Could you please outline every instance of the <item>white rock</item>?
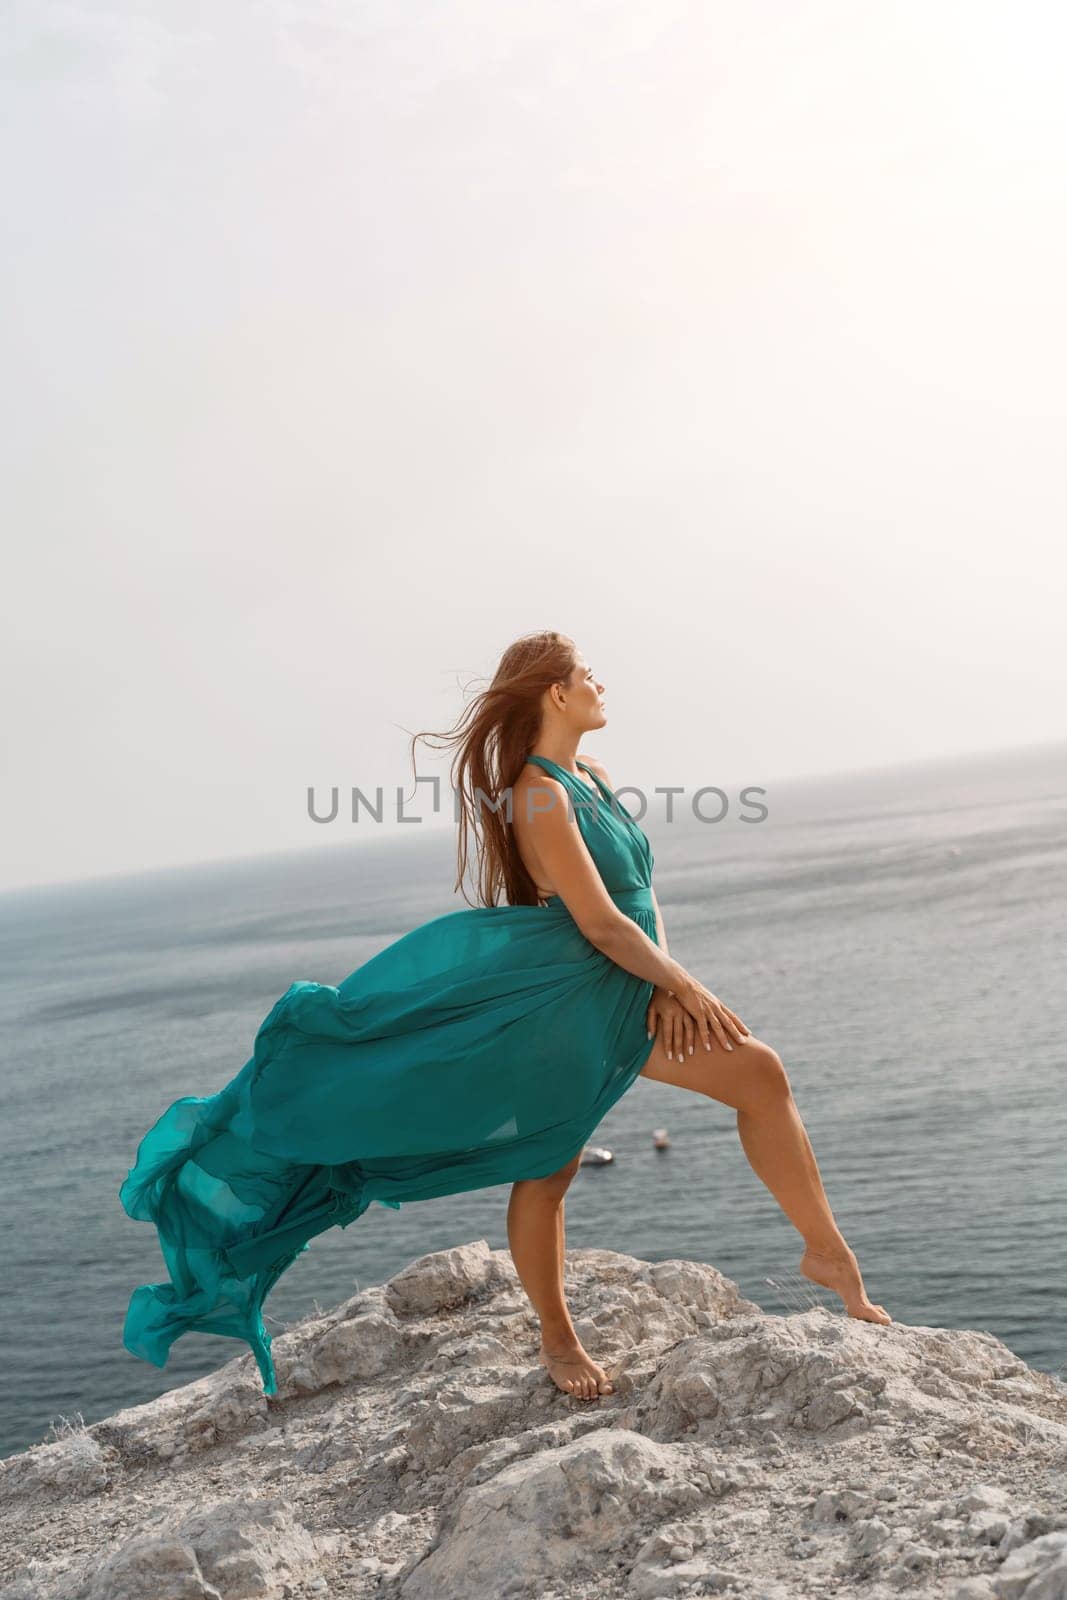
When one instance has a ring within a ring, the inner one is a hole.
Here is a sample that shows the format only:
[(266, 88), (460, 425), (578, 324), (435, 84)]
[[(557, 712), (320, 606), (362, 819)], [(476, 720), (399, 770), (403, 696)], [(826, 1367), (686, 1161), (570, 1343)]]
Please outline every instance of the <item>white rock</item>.
[(1067, 1600), (1067, 1531), (1057, 1531), (1042, 1536), (1012, 1551), (994, 1578), (992, 1583), (999, 1600)]
[(107, 1488), (111, 1480), (110, 1464), (117, 1460), (117, 1452), (111, 1447), (102, 1445), (89, 1432), (73, 1432), (54, 1441), (33, 1447), (23, 1454), (0, 1463), (0, 1501), (17, 1494), (32, 1493), (45, 1489), (76, 1495), (89, 1495)]
[(306, 1572), (317, 1561), (316, 1543), (282, 1503), (260, 1500), (249, 1503), (223, 1502), (190, 1513), (167, 1535), (138, 1537), (123, 1545), (94, 1575), (89, 1600), (223, 1600), (242, 1600), (246, 1597), (269, 1598), (280, 1593), (282, 1582), (289, 1574)]
[(986, 1332), (863, 1323), (821, 1306), (786, 1316), (764, 1314), (713, 1268), (688, 1262), (649, 1263), (604, 1249), (568, 1251), (565, 1274), (573, 1317), (598, 1361), (622, 1369), (613, 1395), (585, 1405), (559, 1391), (537, 1361), (537, 1327), (507, 1253), (479, 1241), (417, 1259), (392, 1279), (275, 1334), (280, 1395), (267, 1400), (247, 1352), (203, 1377), (53, 1442), (0, 1461), (0, 1565), (12, 1600), (297, 1600), (319, 1594), (399, 1600), (622, 1599), (738, 1592), (747, 1600), (820, 1600), (834, 1592), (960, 1595), (968, 1600), (1046, 1600), (1063, 1595), (1067, 1434), (1055, 1379), (1029, 1369)]
[(218, 1589), (207, 1583), (192, 1546), (178, 1538), (158, 1538), (147, 1536), (129, 1541), (105, 1563), (93, 1577), (89, 1600), (160, 1600), (223, 1600)]
[(858, 1557), (869, 1556), (884, 1547), (891, 1537), (891, 1531), (888, 1525), (877, 1516), (857, 1522), (853, 1531), (851, 1545), (853, 1553)]
[[(569, 1445), (521, 1461), (501, 1471), (490, 1482), (463, 1493), (442, 1531), (437, 1547), (412, 1572), (401, 1587), (404, 1600), (467, 1600), (472, 1594), (539, 1597), (547, 1580), (558, 1580), (622, 1547), (633, 1538), (638, 1522), (661, 1518), (701, 1498), (690, 1483), (685, 1460), (672, 1449), (628, 1431), (600, 1429)], [(610, 1508), (621, 1502), (621, 1513)]]
[(395, 1316), (390, 1312), (370, 1312), (330, 1327), (315, 1344), (311, 1352), (311, 1367), (317, 1386), (364, 1380), (395, 1369), (403, 1346), (403, 1334)]
[(1005, 1512), (983, 1510), (973, 1512), (967, 1519), (963, 1529), (963, 1538), (975, 1543), (997, 1545), (1001, 1542), (1009, 1526), (1009, 1517)]
[(483, 1240), (428, 1254), (419, 1258), (389, 1280), (386, 1286), (386, 1298), (391, 1309), (398, 1316), (422, 1315), (455, 1306), (482, 1295), (494, 1279), (493, 1260), (487, 1241)]
[(1005, 1511), (1009, 1504), (1009, 1497), (1003, 1488), (994, 1484), (978, 1483), (955, 1501), (960, 1514), (988, 1511)]

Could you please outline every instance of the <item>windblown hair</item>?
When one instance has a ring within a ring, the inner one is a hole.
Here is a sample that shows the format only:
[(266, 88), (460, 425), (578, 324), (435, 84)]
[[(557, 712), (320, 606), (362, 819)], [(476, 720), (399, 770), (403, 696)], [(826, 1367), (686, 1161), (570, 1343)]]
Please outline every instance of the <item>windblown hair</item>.
[(540, 631), (520, 637), (504, 651), (489, 686), (477, 695), (447, 733), (418, 732), (411, 739), (413, 769), (417, 740), (437, 741), (436, 748), (458, 746), (450, 777), (460, 805), (457, 888), (467, 900), (464, 880), (468, 863), (468, 835), (472, 830), (478, 847), (478, 890), (482, 906), (494, 906), (502, 901), (511, 905), (537, 905), (541, 898), (517, 851), (510, 816), (511, 797), (507, 793), (520, 773), (540, 732), (542, 695), (553, 683), (568, 681), (579, 657), (573, 639), (556, 631)]

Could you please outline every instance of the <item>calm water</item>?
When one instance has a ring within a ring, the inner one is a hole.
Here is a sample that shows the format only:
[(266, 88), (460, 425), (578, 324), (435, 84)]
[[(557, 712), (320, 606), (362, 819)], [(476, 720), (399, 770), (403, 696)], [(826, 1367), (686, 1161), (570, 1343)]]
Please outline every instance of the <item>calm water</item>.
[[(1067, 1213), (1065, 1082), (1067, 900), (1067, 745), (768, 789), (765, 823), (667, 824), (657, 795), (643, 822), (656, 850), (656, 883), (672, 952), (783, 1055), (839, 1223), (859, 1255), (870, 1294), (903, 1323), (990, 1329), (1035, 1367), (1059, 1372), (1067, 1361), (1062, 1253)], [(0, 1346), (0, 1455), (48, 1437), (50, 1421), (80, 1412), (87, 1423), (212, 1370), (245, 1349), (239, 1342), (198, 1334), (179, 1340), (163, 1373), (125, 1352), (120, 1335), (131, 1288), (164, 1277), (153, 1228), (127, 1219), (116, 1196), (143, 1133), (174, 1098), (213, 1093), (247, 1061), (258, 1023), (296, 977), (334, 983), (416, 923), (453, 908), (454, 839), (375, 840), (244, 862), (0, 896), (0, 1192), (4, 1221)], [(654, 1260), (680, 1256), (712, 1262), (769, 1312), (800, 1304), (799, 1237), (747, 1165), (727, 1106), (639, 1079), (595, 1134), (616, 1153), (614, 1167), (580, 1170), (567, 1198), (568, 1245), (609, 1247)], [(317, 1237), (267, 1299), (270, 1331), (382, 1280), (421, 1253), (480, 1237), (504, 1248), (507, 1185), (388, 1210), (374, 1205), (350, 1227)], [(654, 1152), (650, 1131), (667, 1125), (673, 1148)]]

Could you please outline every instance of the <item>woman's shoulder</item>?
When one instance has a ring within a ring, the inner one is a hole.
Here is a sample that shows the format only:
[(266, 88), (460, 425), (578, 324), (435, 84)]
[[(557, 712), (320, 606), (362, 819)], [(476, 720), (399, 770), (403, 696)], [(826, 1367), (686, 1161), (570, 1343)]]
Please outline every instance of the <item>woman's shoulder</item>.
[(566, 797), (567, 791), (562, 781), (553, 773), (542, 767), (537, 763), (525, 763), (521, 768), (511, 787), (513, 796), (524, 797), (531, 787), (546, 789), (551, 793)]
[(562, 789), (562, 782), (555, 773), (535, 762), (527, 760), (521, 767), (515, 781), (515, 785), (528, 785), (532, 783), (545, 782)]

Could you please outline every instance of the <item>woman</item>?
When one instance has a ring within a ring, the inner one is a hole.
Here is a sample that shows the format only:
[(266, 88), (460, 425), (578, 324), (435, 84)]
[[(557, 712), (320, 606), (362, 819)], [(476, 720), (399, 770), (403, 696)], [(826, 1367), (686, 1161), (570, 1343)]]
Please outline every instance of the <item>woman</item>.
[(888, 1313), (868, 1300), (854, 1255), (837, 1229), (780, 1059), (721, 1001), (670, 957), (651, 880), (654, 858), (647, 836), (615, 797), (602, 765), (576, 756), (582, 734), (604, 725), (603, 687), (568, 637), (552, 631), (522, 637), (506, 650), (488, 688), (473, 701), (445, 742), (459, 745), (460, 833), (458, 887), (462, 889), (470, 826), (479, 836), (481, 905), (435, 917), (390, 944), (337, 985), (295, 981), (260, 1025), (249, 1062), (217, 1095), (177, 1100), (145, 1136), (119, 1196), (129, 1216), (155, 1223), (171, 1281), (138, 1287), (131, 1296), (122, 1341), (131, 1352), (161, 1367), (181, 1334), (198, 1330), (246, 1339), (255, 1356), (267, 1395), (278, 1389), (261, 1307), (270, 1288), (318, 1232), (356, 1219), (375, 1200), (387, 1206), (511, 1181), (507, 1234), (516, 1269), (541, 1322), (540, 1360), (559, 1389), (584, 1400), (612, 1391), (609, 1377), (577, 1339), (563, 1291), (564, 1196), (593, 1130), (639, 1074), (708, 1095), (736, 1109), (745, 1155), (806, 1241), (800, 1272), (840, 1295), (850, 1316), (888, 1323)]

